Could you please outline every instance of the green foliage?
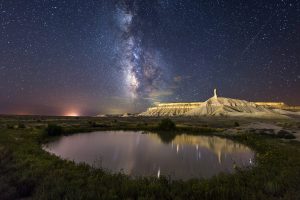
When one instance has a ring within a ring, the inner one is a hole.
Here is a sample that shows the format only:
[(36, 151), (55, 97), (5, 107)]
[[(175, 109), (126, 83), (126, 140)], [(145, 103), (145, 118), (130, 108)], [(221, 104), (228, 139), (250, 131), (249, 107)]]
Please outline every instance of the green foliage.
[(160, 130), (167, 131), (171, 131), (176, 129), (176, 125), (175, 124), (171, 119), (167, 118), (166, 119), (162, 119), (158, 125), (158, 129)]
[(47, 135), (52, 136), (58, 136), (63, 134), (64, 132), (64, 130), (61, 126), (53, 124), (49, 124), (46, 129), (46, 131)]

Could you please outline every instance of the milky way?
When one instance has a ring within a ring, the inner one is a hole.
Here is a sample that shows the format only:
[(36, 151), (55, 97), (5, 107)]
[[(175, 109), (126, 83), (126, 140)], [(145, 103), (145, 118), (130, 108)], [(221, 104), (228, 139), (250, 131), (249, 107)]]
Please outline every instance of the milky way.
[(160, 90), (164, 87), (166, 80), (166, 74), (164, 74), (162, 58), (158, 50), (148, 48), (143, 44), (142, 33), (139, 29), (139, 23), (141, 20), (138, 14), (138, 7), (133, 0), (129, 3), (125, 3), (122, 1), (116, 4), (115, 18), (120, 31), (120, 42), (116, 46), (118, 53), (119, 64), (122, 70), (125, 87), (124, 89), (132, 99), (151, 99), (151, 94)]

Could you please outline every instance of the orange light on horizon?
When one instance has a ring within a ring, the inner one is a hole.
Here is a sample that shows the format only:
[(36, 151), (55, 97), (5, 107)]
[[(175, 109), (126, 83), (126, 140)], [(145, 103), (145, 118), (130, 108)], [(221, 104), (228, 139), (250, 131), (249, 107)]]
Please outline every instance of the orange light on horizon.
[(23, 111), (19, 111), (14, 114), (19, 115), (31, 115), (31, 113), (29, 112)]
[(68, 116), (73, 117), (80, 116), (80, 114), (79, 113), (74, 111), (71, 111), (66, 113), (65, 112), (64, 116)]

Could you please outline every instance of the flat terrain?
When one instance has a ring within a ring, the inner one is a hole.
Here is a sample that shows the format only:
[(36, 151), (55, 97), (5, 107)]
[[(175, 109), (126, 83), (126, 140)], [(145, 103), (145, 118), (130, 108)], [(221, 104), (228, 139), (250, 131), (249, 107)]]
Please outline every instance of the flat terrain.
[[(176, 125), (176, 130), (163, 131), (159, 124), (162, 119), (158, 118), (126, 117), (105, 117), (101, 118), (91, 117), (57, 117), (35, 116), (0, 116), (0, 199), (143, 199), (300, 199), (300, 145), (299, 138), (300, 120), (296, 118), (275, 120), (267, 119), (262, 120), (252, 119), (224, 118), (171, 118)], [(180, 134), (184, 133), (196, 135), (215, 135), (228, 138), (247, 145), (256, 152), (255, 166), (250, 169), (237, 169), (235, 174), (220, 174), (210, 179), (195, 179), (187, 181), (171, 181), (167, 177), (155, 178), (142, 178), (134, 180), (124, 174), (110, 174), (100, 169), (95, 169), (83, 164), (78, 165), (70, 161), (62, 160), (42, 150), (41, 145), (49, 140), (53, 140), (61, 135), (72, 134), (79, 132), (88, 132), (98, 130), (151, 130), (160, 134)], [(49, 132), (48, 125), (59, 127), (58, 132)]]

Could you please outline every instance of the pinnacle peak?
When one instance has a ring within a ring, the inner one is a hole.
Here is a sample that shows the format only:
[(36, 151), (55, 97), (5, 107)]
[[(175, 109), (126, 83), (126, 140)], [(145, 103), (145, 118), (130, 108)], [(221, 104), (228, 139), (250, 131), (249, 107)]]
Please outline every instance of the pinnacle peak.
[(217, 98), (217, 89), (214, 89), (214, 96), (212, 97)]

